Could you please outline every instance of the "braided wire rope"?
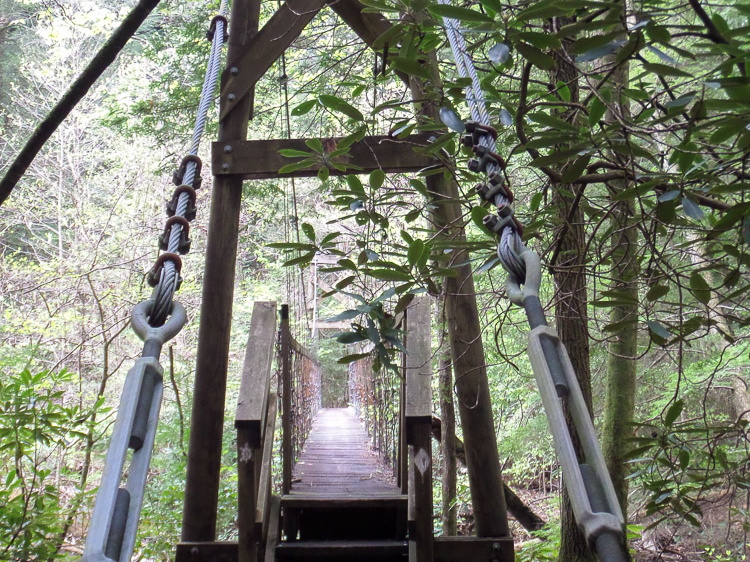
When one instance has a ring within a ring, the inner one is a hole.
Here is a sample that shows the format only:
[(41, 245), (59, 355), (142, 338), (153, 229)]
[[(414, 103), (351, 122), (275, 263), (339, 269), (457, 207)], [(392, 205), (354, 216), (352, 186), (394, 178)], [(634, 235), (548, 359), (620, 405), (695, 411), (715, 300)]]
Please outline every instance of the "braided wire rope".
[[(212, 105), (221, 64), (222, 47), (226, 39), (226, 16), (228, 9), (228, 0), (222, 0), (218, 14), (214, 19), (215, 28), (211, 40), (211, 48), (192, 137), (192, 142), (187, 154), (196, 157), (206, 127), (208, 112)], [(179, 267), (176, 259), (169, 257), (165, 260), (151, 298), (154, 303), (149, 316), (149, 324), (154, 327), (163, 325), (172, 309), (172, 301), (181, 281)], [(172, 222), (169, 232), (166, 253), (176, 256), (181, 250), (184, 226), (178, 222)], [(182, 185), (194, 186), (196, 180), (197, 164), (193, 158), (186, 162), (184, 174), (181, 180)], [(186, 217), (191, 199), (190, 194), (182, 190), (173, 215), (180, 217)]]
[[(457, 20), (444, 16), (443, 21), (460, 78), (469, 78), (471, 82), (466, 89), (466, 100), (470, 110), (472, 119), (479, 124), (490, 126), (490, 118), (477, 72)], [(518, 279), (523, 280), (526, 276), (526, 267), (520, 256), (526, 249), (521, 237), (520, 233), (514, 223), (510, 222), (499, 232), (497, 252), (503, 266)], [(483, 134), (478, 137), (479, 144), (491, 152), (495, 152), (496, 146), (495, 138), (489, 134)], [(509, 206), (512, 201), (503, 192), (499, 192), (494, 195), (494, 204), (498, 207)], [(489, 162), (486, 168), (488, 175), (504, 171), (498, 163)], [(450, 5), (450, 0), (438, 0), (439, 4)]]

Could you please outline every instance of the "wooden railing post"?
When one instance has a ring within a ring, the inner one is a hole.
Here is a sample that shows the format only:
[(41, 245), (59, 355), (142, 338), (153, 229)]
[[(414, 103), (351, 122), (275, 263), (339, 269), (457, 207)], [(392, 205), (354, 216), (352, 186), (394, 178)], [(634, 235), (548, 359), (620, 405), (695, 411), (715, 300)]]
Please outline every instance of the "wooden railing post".
[(408, 506), (410, 530), (409, 551), (409, 562), (433, 562), (433, 519), (431, 431), (432, 409), (431, 374), (431, 314), (429, 296), (416, 299), (406, 310), (405, 359), (405, 388), (404, 414), (408, 452)]
[(238, 469), (238, 562), (257, 562), (258, 543), (262, 542), (262, 536), (257, 527), (258, 509), (264, 518), (270, 492), (270, 476), (264, 464), (270, 469), (270, 457), (276, 408), (275, 395), (270, 392), (271, 366), (275, 348), (276, 324), (276, 304), (271, 302), (255, 302), (242, 374), (235, 424), (237, 431)]
[(282, 491), (284, 495), (288, 494), (291, 488), (292, 472), (294, 459), (292, 443), (292, 381), (290, 360), (291, 356), (291, 336), (289, 328), (289, 312), (288, 305), (284, 304), (281, 308), (281, 323), (280, 327), (281, 337), (281, 364), (282, 386)]

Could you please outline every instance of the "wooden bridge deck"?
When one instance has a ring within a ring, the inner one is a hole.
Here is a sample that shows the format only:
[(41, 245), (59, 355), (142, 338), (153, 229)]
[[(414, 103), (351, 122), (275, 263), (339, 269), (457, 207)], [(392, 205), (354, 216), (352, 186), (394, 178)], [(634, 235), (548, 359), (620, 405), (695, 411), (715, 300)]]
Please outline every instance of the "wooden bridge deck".
[(383, 465), (377, 455), (370, 449), (369, 438), (363, 425), (357, 418), (351, 408), (330, 408), (319, 411), (300, 457), (294, 468), (291, 495), (351, 498), (390, 496), (400, 493), (398, 488), (392, 481), (391, 468)]

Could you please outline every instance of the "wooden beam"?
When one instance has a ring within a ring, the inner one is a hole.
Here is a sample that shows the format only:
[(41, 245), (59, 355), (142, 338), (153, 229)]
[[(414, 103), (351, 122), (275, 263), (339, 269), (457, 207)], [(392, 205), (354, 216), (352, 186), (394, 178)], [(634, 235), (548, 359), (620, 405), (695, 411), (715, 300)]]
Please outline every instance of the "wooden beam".
[(271, 18), (247, 45), (239, 56), (228, 58), (227, 68), (222, 76), (222, 85), (220, 99), (221, 106), (220, 117), (221, 122), (244, 99), (270, 67), (294, 41), (325, 4), (325, 0), (286, 0)]
[[(215, 537), (218, 505), (229, 349), (242, 186), (241, 178), (216, 178), (211, 196), (211, 210), (206, 251), (199, 332), (183, 512), (182, 541), (213, 541)], [(231, 29), (228, 51), (229, 60), (235, 59), (257, 30), (258, 0), (237, 0), (232, 4)], [(223, 141), (247, 138), (247, 128), (250, 99), (248, 95), (244, 101), (227, 114), (219, 129), (219, 139)]]
[(266, 425), (263, 437), (263, 447), (259, 480), (257, 507), (255, 515), (255, 537), (261, 544), (265, 543), (268, 533), (272, 493), (272, 482), (271, 475), (273, 460), (274, 437), (277, 415), (277, 396), (274, 392), (269, 397)]
[(465, 537), (434, 537), (434, 562), (511, 562), (515, 560), (513, 538), (487, 538)]
[(275, 352), (274, 345), (276, 337), (276, 302), (255, 302), (248, 337), (235, 420), (235, 428), (252, 429), (253, 439), (249, 446), (256, 447), (261, 447), (261, 429), (265, 421), (270, 385), (272, 360)]
[[(435, 159), (412, 149), (427, 146), (431, 135), (422, 133), (408, 136), (405, 140), (384, 136), (370, 136), (352, 144), (349, 153), (333, 159), (333, 163), (353, 166), (342, 171), (337, 170), (321, 156), (321, 161), (291, 173), (281, 174), (281, 177), (308, 177), (315, 176), (323, 165), (328, 165), (331, 175), (362, 174), (381, 169), (388, 173), (399, 173), (414, 172), (437, 165)], [(302, 160), (302, 158), (290, 158), (279, 155), (281, 149), (292, 149), (311, 152), (304, 142), (308, 139), (272, 139), (213, 143), (212, 168), (217, 176), (241, 177), (243, 179), (266, 179), (280, 177), (279, 171), (283, 166)], [(335, 145), (340, 138), (325, 139), (324, 145)]]

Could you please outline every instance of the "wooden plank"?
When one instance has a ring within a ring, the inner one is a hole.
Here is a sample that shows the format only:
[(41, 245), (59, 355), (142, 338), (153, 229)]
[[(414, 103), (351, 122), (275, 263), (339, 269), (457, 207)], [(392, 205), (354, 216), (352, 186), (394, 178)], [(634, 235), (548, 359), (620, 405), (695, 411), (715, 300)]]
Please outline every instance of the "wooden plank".
[(253, 431), (251, 446), (256, 448), (261, 446), (260, 440), (261, 430), (265, 421), (270, 384), (271, 366), (275, 349), (274, 345), (276, 337), (276, 304), (272, 302), (255, 302), (249, 332), (241, 380), (238, 402), (235, 419), (235, 428), (247, 428)]
[(237, 431), (238, 469), (238, 513), (237, 517), (238, 535), (238, 558), (240, 562), (256, 562), (258, 536), (256, 532), (255, 518), (258, 495), (257, 481), (259, 464), (256, 459), (260, 453), (260, 448), (250, 445), (255, 431), (247, 427), (240, 427)]
[[(331, 175), (364, 174), (380, 168), (387, 173), (399, 173), (416, 172), (425, 168), (437, 165), (435, 159), (410, 149), (427, 146), (431, 134), (419, 133), (400, 140), (389, 136), (370, 136), (352, 144), (349, 153), (333, 159), (333, 162), (344, 164), (356, 164), (360, 169), (347, 169), (342, 172), (328, 165)], [(311, 152), (305, 143), (306, 139), (273, 139), (213, 143), (212, 151), (212, 168), (215, 174), (222, 176), (238, 176), (244, 179), (265, 179), (279, 177), (278, 171), (284, 166), (301, 160), (301, 158), (290, 158), (279, 155), (279, 150), (292, 149)], [(283, 177), (309, 177), (316, 176), (323, 163), (319, 162), (291, 173), (284, 173)], [(322, 139), (323, 144), (333, 147), (341, 138)]]
[[(220, 100), (221, 105), (220, 116), (221, 121), (243, 100), (263, 75), (299, 35), (304, 28), (325, 4), (326, 0), (286, 0), (264, 26), (252, 39), (239, 56), (228, 57), (227, 69), (222, 76), (222, 86)], [(231, 71), (234, 67), (236, 72)]]
[(329, 541), (312, 540), (278, 544), (278, 560), (303, 562), (318, 560), (329, 562), (333, 560), (355, 560), (359, 562), (379, 562), (383, 560), (397, 560), (405, 553), (407, 544), (403, 541), (365, 540), (343, 540)]
[(175, 556), (175, 562), (238, 562), (238, 548), (237, 541), (223, 541), (219, 542), (199, 541), (183, 541), (177, 544)]
[[(380, 13), (364, 12), (364, 6), (357, 0), (338, 0), (330, 2), (331, 8), (363, 41), (367, 45), (372, 48), (376, 39), (392, 27), (389, 21)], [(396, 70), (395, 73), (407, 86), (409, 83), (409, 76), (405, 73)]]
[(281, 515), (280, 498), (277, 496), (272, 496), (269, 519), (268, 532), (264, 537), (265, 543), (265, 551), (264, 562), (276, 562), (276, 553), (275, 555), (276, 546), (280, 539), (280, 523)]
[[(211, 196), (211, 214), (209, 223), (204, 272), (200, 323), (196, 363), (182, 528), (182, 541), (211, 541), (215, 539), (220, 479), (229, 349), (234, 292), (235, 270), (242, 188), (242, 181), (239, 177), (216, 178)], [(237, 0), (232, 4), (231, 25), (231, 36), (228, 49), (228, 58), (236, 57), (255, 31), (255, 18), (257, 0)], [(249, 108), (249, 95), (226, 116), (219, 130), (219, 140), (246, 139)]]
[(277, 398), (275, 393), (269, 394), (268, 411), (265, 430), (263, 436), (263, 453), (262, 451), (257, 507), (255, 516), (256, 536), (261, 538), (261, 542), (264, 542), (267, 535), (269, 520), (269, 511), (271, 507), (271, 494), (272, 490), (271, 473), (274, 439), (274, 432), (277, 415)]
[(434, 562), (514, 562), (514, 547), (512, 538), (445, 537), (434, 537)]
[(418, 297), (407, 309), (406, 315), (405, 354), (406, 388), (405, 413), (407, 424), (407, 439), (410, 431), (408, 425), (415, 421), (431, 420), (432, 414), (431, 367), (431, 304), (430, 297)]

